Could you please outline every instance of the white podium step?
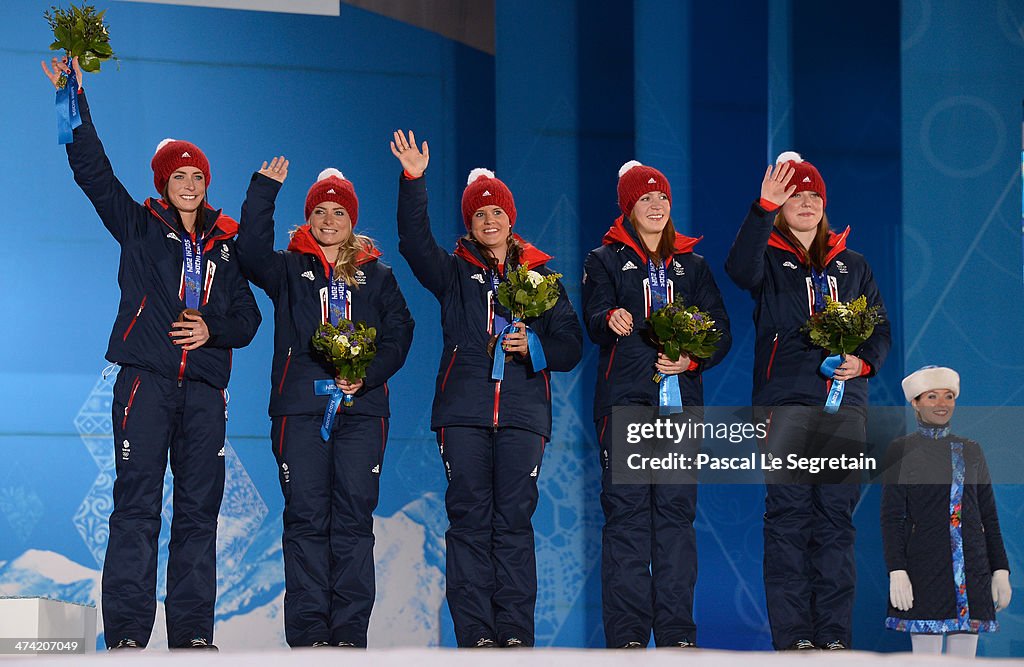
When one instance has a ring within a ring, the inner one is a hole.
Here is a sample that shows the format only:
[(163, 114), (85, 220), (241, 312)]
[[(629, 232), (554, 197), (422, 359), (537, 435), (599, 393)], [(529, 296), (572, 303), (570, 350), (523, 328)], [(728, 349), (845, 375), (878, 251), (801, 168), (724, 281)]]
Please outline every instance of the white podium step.
[(51, 653), (82, 653), (95, 652), (97, 615), (95, 607), (38, 597), (0, 597), (0, 655), (25, 655)]

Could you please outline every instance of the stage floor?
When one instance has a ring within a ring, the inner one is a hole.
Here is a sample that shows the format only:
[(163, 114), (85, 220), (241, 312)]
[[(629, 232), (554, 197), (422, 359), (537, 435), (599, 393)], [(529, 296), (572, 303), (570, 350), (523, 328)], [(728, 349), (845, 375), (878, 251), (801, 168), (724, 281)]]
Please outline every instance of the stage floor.
[[(960, 659), (942, 656), (915, 656), (909, 653), (833, 652), (818, 651), (797, 653), (741, 652), (700, 649), (675, 649), (649, 650), (641, 654), (635, 651), (595, 649), (588, 650), (556, 648), (482, 651), (443, 649), (383, 649), (364, 651), (341, 649), (320, 648), (314, 649), (251, 652), (223, 650), (219, 653), (154, 651), (104, 653), (70, 656), (0, 656), (0, 665), (22, 664), (39, 666), (67, 666), (70, 660), (89, 665), (126, 665), (141, 662), (170, 664), (176, 662), (193, 666), (207, 665), (249, 667), (280, 667), (282, 661), (301, 660), (301, 667), (333, 667), (344, 661), (345, 667), (479, 667), (482, 661), (495, 667), (566, 667), (573, 664), (591, 667), (622, 667), (643, 661), (644, 667), (678, 667), (684, 660), (686, 667), (729, 667), (739, 664), (749, 667), (792, 665), (796, 660), (801, 664), (825, 664), (852, 667), (864, 666), (905, 667), (947, 666), (963, 663)], [(978, 659), (984, 662), (1024, 666), (1024, 659)]]

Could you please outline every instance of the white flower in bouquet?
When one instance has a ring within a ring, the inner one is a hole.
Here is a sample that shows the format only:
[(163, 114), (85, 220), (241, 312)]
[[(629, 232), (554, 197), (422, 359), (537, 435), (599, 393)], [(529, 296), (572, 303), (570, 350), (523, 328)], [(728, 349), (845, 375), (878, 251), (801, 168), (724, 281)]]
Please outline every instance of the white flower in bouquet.
[(351, 355), (355, 356), (359, 354), (361, 349), (359, 345), (355, 345), (350, 347), (350, 351)]
[(543, 276), (539, 273), (533, 270), (527, 271), (527, 280), (534, 288), (541, 284), (544, 280)]

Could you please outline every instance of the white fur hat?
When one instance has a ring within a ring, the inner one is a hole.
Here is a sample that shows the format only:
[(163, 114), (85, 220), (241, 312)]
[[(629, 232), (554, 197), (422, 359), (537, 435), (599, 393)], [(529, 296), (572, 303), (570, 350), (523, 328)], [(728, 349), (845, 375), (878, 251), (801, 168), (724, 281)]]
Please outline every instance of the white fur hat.
[(927, 391), (937, 389), (948, 389), (952, 391), (955, 398), (959, 396), (960, 390), (960, 376), (956, 371), (948, 367), (930, 366), (925, 366), (904, 378), (901, 383), (907, 401), (909, 402)]

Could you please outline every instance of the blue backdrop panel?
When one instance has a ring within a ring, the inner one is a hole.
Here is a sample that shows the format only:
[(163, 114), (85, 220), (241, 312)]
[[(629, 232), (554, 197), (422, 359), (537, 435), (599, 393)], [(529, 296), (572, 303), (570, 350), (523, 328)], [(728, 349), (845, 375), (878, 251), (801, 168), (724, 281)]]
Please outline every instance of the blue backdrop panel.
[[(902, 263), (906, 369), (910, 372), (925, 364), (946, 364), (961, 372), (961, 404), (985, 406), (1021, 406), (1024, 393), (1021, 378), (1022, 363), (1015, 343), (1024, 327), (1024, 292), (1021, 285), (1019, 127), (1024, 87), (1018, 74), (1024, 67), (1024, 9), (1019, 2), (996, 1), (967, 5), (953, 1), (903, 2), (901, 10), (902, 147), (903, 195)], [(1017, 484), (997, 487), (996, 494), (1016, 594), (1020, 596), (1020, 573), (1024, 560), (1024, 487)], [(1024, 615), (1016, 604), (998, 615), (1002, 631), (981, 640), (978, 654), (989, 656), (1024, 655)]]

